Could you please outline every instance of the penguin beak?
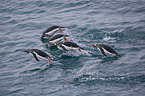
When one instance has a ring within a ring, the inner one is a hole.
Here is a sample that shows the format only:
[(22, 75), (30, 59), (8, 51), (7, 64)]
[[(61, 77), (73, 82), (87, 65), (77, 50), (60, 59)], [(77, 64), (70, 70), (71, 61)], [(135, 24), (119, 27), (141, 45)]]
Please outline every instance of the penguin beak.
[(61, 33), (62, 33), (62, 31), (59, 27), (58, 31)]
[(56, 46), (54, 45), (49, 45), (52, 46)]
[(26, 50), (22, 50), (24, 51), (20, 51), (22, 52), (26, 52)]
[(90, 46), (94, 47), (96, 46), (92, 45)]

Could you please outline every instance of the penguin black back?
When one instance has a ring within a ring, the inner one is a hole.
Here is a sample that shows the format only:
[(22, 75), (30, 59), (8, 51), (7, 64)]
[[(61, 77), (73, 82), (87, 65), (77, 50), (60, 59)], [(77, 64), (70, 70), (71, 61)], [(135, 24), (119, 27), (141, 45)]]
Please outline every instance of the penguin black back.
[(43, 32), (45, 33), (53, 30), (57, 28), (59, 28), (59, 26), (52, 26), (48, 28)]
[(75, 43), (69, 41), (65, 41), (63, 44), (69, 47), (73, 47), (77, 48), (77, 47), (83, 50), (84, 50), (84, 49)]
[(114, 49), (107, 45), (103, 44), (96, 44), (97, 47), (102, 47), (108, 51), (115, 54), (118, 54)]
[(35, 52), (39, 55), (43, 57), (49, 57), (49, 55), (42, 51), (37, 49), (29, 49)]
[(54, 40), (64, 36), (63, 34), (58, 34), (56, 35), (55, 35), (48, 40)]

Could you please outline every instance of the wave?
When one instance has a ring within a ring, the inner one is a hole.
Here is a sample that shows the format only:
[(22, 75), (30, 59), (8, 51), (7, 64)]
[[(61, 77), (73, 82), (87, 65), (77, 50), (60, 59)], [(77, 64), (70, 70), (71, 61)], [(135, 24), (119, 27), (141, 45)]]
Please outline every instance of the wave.
[(100, 76), (100, 77), (89, 75), (84, 75), (80, 76), (76, 78), (73, 78), (75, 79), (71, 82), (68, 83), (76, 85), (81, 84), (82, 84), (82, 83), (94, 85), (95, 84), (107, 84), (107, 83), (112, 85), (116, 85), (116, 83), (118, 87), (118, 85), (123, 86), (134, 85), (141, 84), (145, 82), (145, 75), (133, 76)]

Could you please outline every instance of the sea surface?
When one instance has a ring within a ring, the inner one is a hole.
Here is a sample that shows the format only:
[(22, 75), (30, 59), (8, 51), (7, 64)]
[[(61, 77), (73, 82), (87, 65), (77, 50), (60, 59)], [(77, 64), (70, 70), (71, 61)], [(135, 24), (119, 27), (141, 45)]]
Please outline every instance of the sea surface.
[[(0, 96), (145, 96), (145, 0), (0, 0)], [(55, 47), (51, 47), (46, 43), (42, 43), (41, 38), (42, 34), (45, 30), (54, 25), (66, 27), (62, 29), (63, 34), (69, 35), (68, 40), (76, 43), (84, 49), (81, 53), (78, 51), (64, 51), (60, 50)], [(39, 49), (50, 55), (53, 60), (53, 64), (49, 64), (46, 60), (40, 59), (40, 62), (36, 61), (31, 55), (21, 52), (22, 50), (31, 49), (31, 48)], [(95, 48), (90, 45), (100, 43), (109, 45), (119, 53), (121, 57), (106, 57)]]

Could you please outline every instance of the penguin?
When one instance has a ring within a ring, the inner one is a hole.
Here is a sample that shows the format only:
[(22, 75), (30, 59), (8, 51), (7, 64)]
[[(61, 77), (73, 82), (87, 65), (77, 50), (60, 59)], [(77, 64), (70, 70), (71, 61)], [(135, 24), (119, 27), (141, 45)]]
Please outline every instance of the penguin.
[(37, 61), (41, 61), (37, 58), (39, 57), (46, 60), (50, 63), (52, 62), (52, 60), (50, 56), (44, 52), (40, 50), (36, 49), (27, 49), (29, 50), (25, 50), (21, 52), (26, 52), (32, 55), (33, 55), (33, 56)]
[(97, 47), (97, 48), (103, 55), (107, 56), (107, 54), (110, 54), (114, 56), (119, 57), (119, 55), (114, 49), (107, 45), (103, 44), (96, 44), (94, 45), (90, 45), (93, 47)]
[(49, 38), (57, 32), (55, 31), (60, 31), (58, 32), (62, 33), (62, 30), (59, 28), (66, 28), (64, 27), (56, 26), (52, 26), (50, 27), (44, 31), (41, 37), (42, 38)]
[(67, 39), (63, 37), (64, 42), (61, 42), (55, 45), (51, 45), (51, 46), (55, 46), (59, 49), (67, 51), (72, 50), (78, 50), (80, 53), (82, 49), (83, 51), (84, 49), (75, 43), (70, 41), (67, 41)]
[(70, 35), (57, 34), (51, 37), (50, 38), (48, 41), (48, 43), (53, 44), (55, 44), (61, 41), (62, 39), (63, 41), (63, 38), (67, 39), (65, 38), (69, 36)]

